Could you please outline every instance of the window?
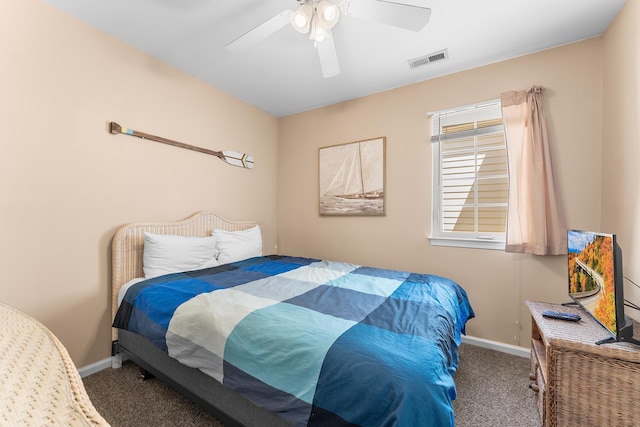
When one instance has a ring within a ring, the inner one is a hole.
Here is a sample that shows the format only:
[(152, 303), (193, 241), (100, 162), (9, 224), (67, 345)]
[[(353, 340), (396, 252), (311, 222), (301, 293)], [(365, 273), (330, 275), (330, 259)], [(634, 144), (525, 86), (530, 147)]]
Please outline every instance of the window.
[(508, 196), (508, 175), (506, 147), (500, 102), (495, 101), (487, 103), (474, 105), (430, 114), (432, 121), (433, 179), (433, 203), (431, 244), (438, 245), (498, 249), (504, 250)]

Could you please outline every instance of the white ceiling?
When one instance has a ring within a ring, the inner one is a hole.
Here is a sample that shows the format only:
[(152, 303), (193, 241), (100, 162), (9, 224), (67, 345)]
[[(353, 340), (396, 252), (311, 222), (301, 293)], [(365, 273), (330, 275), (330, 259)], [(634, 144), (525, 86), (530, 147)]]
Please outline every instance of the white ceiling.
[[(299, 5), (295, 0), (44, 0), (80, 19), (261, 109), (279, 117), (527, 54), (603, 34), (624, 4), (622, 0), (392, 0), (432, 8), (431, 20), (420, 33), (342, 15), (333, 32), (341, 73), (328, 79), (322, 77), (318, 55), (307, 35), (300, 34), (288, 25), (247, 51), (236, 53), (229, 51), (225, 45), (264, 21), (286, 9), (294, 9)], [(449, 59), (412, 69), (408, 65), (407, 60), (447, 48)]]

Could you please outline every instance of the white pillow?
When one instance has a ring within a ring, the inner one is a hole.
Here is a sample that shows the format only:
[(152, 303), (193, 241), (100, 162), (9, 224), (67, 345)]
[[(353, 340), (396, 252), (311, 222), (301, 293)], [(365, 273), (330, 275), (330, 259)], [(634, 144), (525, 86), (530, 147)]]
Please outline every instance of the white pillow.
[(216, 258), (216, 237), (189, 237), (173, 235), (162, 235), (145, 232), (144, 237), (143, 268), (146, 279), (172, 273), (214, 267), (219, 264)]
[(262, 256), (262, 234), (259, 225), (249, 229), (240, 231), (228, 231), (219, 229), (215, 229), (212, 234), (217, 240), (216, 246), (218, 255), (217, 257), (219, 264), (226, 264), (232, 262), (238, 261), (253, 257)]

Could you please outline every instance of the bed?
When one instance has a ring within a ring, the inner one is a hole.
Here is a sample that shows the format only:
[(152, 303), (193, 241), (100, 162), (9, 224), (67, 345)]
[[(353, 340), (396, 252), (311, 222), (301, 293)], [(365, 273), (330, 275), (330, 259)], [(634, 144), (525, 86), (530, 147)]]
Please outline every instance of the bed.
[[(452, 403), (456, 396), (453, 375), (458, 365), (457, 349), (467, 321), (475, 315), (464, 290), (451, 280), (439, 276), (375, 268), (340, 262), (282, 255), (262, 255), (261, 227), (253, 221), (228, 221), (211, 212), (200, 212), (183, 221), (160, 223), (135, 223), (122, 227), (113, 239), (113, 341), (114, 367), (124, 355), (212, 413), (227, 425), (268, 426), (381, 426), (454, 426)], [(151, 255), (156, 247), (156, 239), (162, 243), (189, 242), (207, 249), (183, 249)], [(174, 255), (186, 259), (165, 271), (151, 265)], [(209, 264), (204, 255), (214, 247), (214, 260)]]

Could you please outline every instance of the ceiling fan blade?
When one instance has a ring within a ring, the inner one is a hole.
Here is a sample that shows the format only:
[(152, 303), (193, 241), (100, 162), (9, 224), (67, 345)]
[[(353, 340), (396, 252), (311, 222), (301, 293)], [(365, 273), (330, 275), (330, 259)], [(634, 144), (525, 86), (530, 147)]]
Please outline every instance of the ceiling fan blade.
[(406, 29), (414, 31), (421, 31), (428, 22), (431, 14), (431, 9), (425, 7), (383, 0), (346, 0), (343, 7), (345, 14), (355, 17), (373, 21)]
[(285, 10), (278, 14), (249, 31), (226, 45), (228, 49), (235, 52), (239, 52), (247, 49), (263, 40), (290, 23), (290, 15), (294, 12), (291, 10)]
[(333, 36), (330, 33), (329, 36), (320, 42), (317, 42), (317, 46), (323, 77), (328, 78), (333, 77), (340, 74), (340, 69)]

